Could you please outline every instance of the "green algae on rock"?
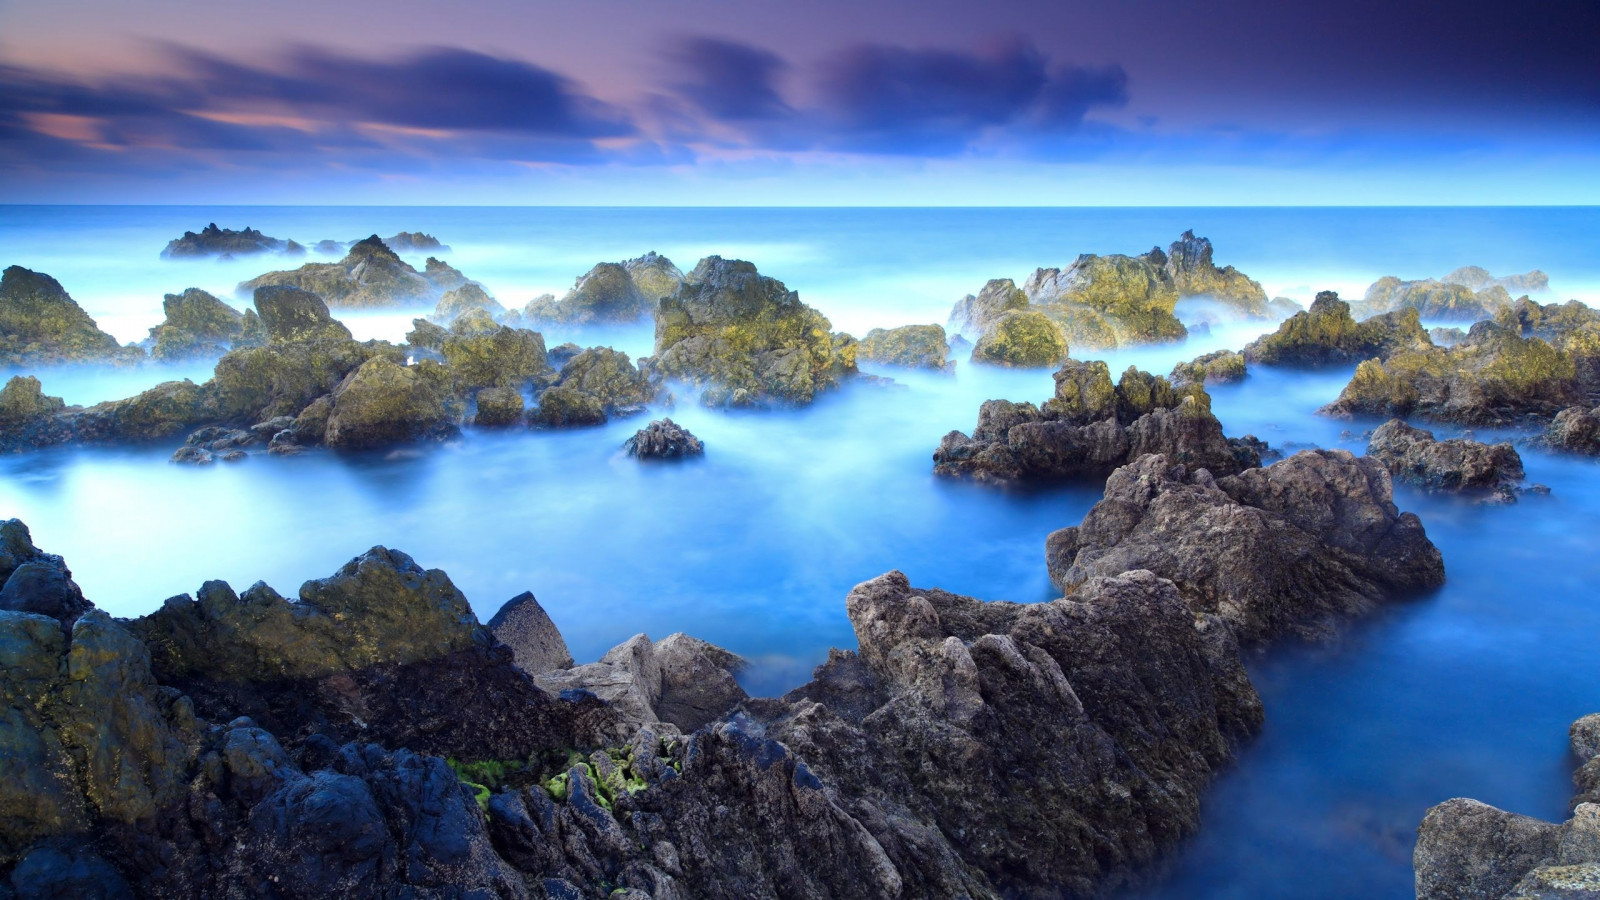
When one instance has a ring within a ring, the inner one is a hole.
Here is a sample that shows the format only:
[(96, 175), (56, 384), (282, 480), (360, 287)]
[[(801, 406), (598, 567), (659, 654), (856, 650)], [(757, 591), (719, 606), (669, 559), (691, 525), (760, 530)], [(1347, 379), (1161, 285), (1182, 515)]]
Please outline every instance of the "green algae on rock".
[(559, 301), (549, 294), (533, 300), (523, 310), (523, 317), (538, 322), (580, 325), (615, 323), (622, 324), (637, 322), (652, 315), (660, 298), (672, 295), (684, 281), (684, 276), (670, 260), (651, 251), (644, 256), (618, 263), (599, 263), (577, 280), (573, 288)]
[(1244, 357), (1239, 353), (1228, 350), (1218, 350), (1175, 365), (1168, 378), (1174, 387), (1180, 388), (1189, 384), (1218, 384), (1238, 382), (1247, 376), (1247, 365)]
[(1491, 285), (1480, 292), (1458, 283), (1430, 279), (1405, 281), (1393, 276), (1385, 276), (1369, 286), (1363, 299), (1355, 305), (1356, 315), (1366, 317), (1407, 309), (1415, 309), (1421, 317), (1432, 320), (1470, 322), (1493, 317), (1511, 305), (1513, 299), (1504, 287)]
[(405, 307), (432, 304), (446, 287), (457, 287), (456, 278), (445, 278), (450, 273), (459, 276), (455, 270), (441, 263), (439, 268), (430, 265), (428, 273), (419, 273), (374, 235), (353, 245), (344, 259), (337, 263), (309, 263), (294, 270), (267, 273), (239, 284), (240, 292), (253, 292), (256, 288), (277, 285), (297, 287), (317, 294), (331, 307), (360, 308)]
[(376, 449), (428, 439), (439, 439), (455, 435), (460, 417), (448, 386), (450, 373), (438, 364), (426, 360), (414, 366), (404, 366), (378, 355), (363, 363), (334, 389), (324, 440), (329, 447), (339, 450), (359, 450)]
[(1309, 311), (1297, 313), (1281, 324), (1276, 332), (1257, 339), (1244, 348), (1242, 355), (1248, 363), (1303, 367), (1342, 365), (1391, 354), (1399, 350), (1432, 347), (1415, 308), (1389, 313), (1358, 322), (1352, 317), (1350, 305), (1339, 298), (1335, 291), (1319, 292)]
[(1004, 313), (987, 328), (974, 346), (971, 356), (973, 362), (1023, 368), (1038, 368), (1058, 366), (1068, 358), (1070, 349), (1059, 328), (1045, 313), (1034, 309), (1024, 309)]
[(150, 330), (150, 353), (153, 358), (167, 360), (218, 357), (236, 347), (259, 345), (266, 340), (266, 330), (254, 311), (242, 313), (205, 291), (190, 287), (180, 294), (166, 294), (163, 299), (164, 321)]
[[(1195, 236), (1192, 230), (1186, 230), (1165, 252), (1164, 268), (1171, 277), (1180, 297), (1204, 296), (1247, 318), (1261, 320), (1274, 318), (1262, 285), (1230, 265), (1219, 269), (1213, 262), (1213, 248), (1209, 239)], [(1159, 251), (1152, 250), (1148, 257), (1157, 259)]]
[(0, 365), (50, 365), (66, 363), (104, 363), (121, 364), (137, 362), (144, 358), (144, 352), (136, 347), (123, 347), (110, 335), (100, 330), (94, 321), (51, 276), (13, 265), (0, 274)]
[(889, 329), (877, 328), (870, 330), (857, 346), (858, 359), (911, 368), (925, 368), (937, 370), (948, 370), (954, 367), (948, 360), (950, 350), (944, 327), (935, 325), (910, 325)]

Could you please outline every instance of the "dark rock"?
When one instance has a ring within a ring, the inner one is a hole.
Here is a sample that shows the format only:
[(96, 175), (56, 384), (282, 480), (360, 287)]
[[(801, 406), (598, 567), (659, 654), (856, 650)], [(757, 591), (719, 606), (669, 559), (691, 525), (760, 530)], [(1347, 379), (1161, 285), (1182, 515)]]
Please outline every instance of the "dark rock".
[(141, 361), (145, 354), (137, 347), (121, 347), (115, 338), (99, 329), (93, 319), (74, 301), (53, 277), (17, 266), (10, 266), (0, 276), (0, 366), (76, 363), (105, 363), (122, 364)]
[(1249, 363), (1306, 367), (1343, 365), (1386, 356), (1401, 350), (1431, 347), (1414, 308), (1386, 314), (1357, 323), (1351, 314), (1350, 306), (1333, 291), (1319, 292), (1309, 311), (1293, 315), (1272, 334), (1264, 336), (1246, 346), (1242, 354)]
[(670, 418), (653, 421), (645, 428), (639, 430), (623, 444), (623, 448), (627, 455), (645, 459), (677, 459), (704, 456), (704, 444), (690, 432), (673, 422)]
[(221, 229), (214, 223), (210, 223), (200, 232), (186, 231), (182, 237), (170, 241), (162, 252), (162, 258), (193, 258), (224, 255), (237, 256), (268, 252), (290, 253), (295, 252), (303, 253), (305, 249), (292, 241), (269, 237), (257, 230), (247, 227), (241, 230)]
[(1544, 435), (1545, 443), (1556, 449), (1592, 455), (1600, 455), (1600, 409), (1591, 410), (1580, 407), (1570, 407), (1557, 414), (1551, 422)]
[(890, 329), (872, 329), (857, 345), (858, 358), (902, 367), (948, 370), (954, 367), (948, 360), (950, 349), (943, 327), (936, 325), (909, 325)]
[(450, 248), (442, 243), (434, 236), (418, 232), (406, 232), (402, 231), (393, 236), (383, 239), (383, 243), (396, 253), (408, 253), (438, 251), (443, 252), (448, 252)]
[(532, 593), (524, 592), (503, 605), (487, 624), (497, 640), (512, 650), (516, 666), (531, 676), (558, 669), (572, 668), (574, 662), (561, 634)]
[(1259, 642), (1290, 634), (1312, 639), (1327, 638), (1342, 621), (1384, 602), (1438, 587), (1445, 576), (1441, 557), (1414, 513), (1399, 513), (1393, 503), (1390, 476), (1381, 463), (1340, 450), (1304, 451), (1273, 465), (1220, 479), (1160, 455), (1146, 455), (1110, 475), (1103, 498), (1079, 525), (1056, 533), (1047, 541), (1048, 567), (1056, 587), (1070, 591), (1090, 578), (1144, 568), (1172, 581), (1196, 613), (1215, 614), (1228, 623), (1243, 642)]
[(135, 896), (132, 888), (120, 872), (91, 848), (67, 842), (45, 842), (31, 850), (16, 866), (11, 873), (10, 882), (16, 900), (52, 900), (56, 898), (73, 898), (77, 900), (121, 900)]
[(1393, 419), (1378, 428), (1371, 437), (1367, 455), (1380, 461), (1395, 478), (1432, 490), (1456, 492), (1463, 491), (1496, 492), (1514, 500), (1517, 484), (1525, 477), (1521, 457), (1510, 443), (1486, 444), (1461, 438), (1436, 440), (1432, 432), (1411, 427), (1399, 419)]

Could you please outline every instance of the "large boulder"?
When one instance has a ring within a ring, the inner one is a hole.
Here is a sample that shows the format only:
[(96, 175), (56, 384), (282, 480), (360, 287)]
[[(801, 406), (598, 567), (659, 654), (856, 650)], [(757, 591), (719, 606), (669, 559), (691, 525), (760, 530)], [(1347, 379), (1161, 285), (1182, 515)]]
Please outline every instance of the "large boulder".
[(682, 379), (706, 388), (701, 402), (716, 406), (758, 406), (772, 403), (806, 405), (856, 372), (856, 344), (847, 336), (832, 333), (830, 321), (775, 279), (760, 275), (752, 263), (713, 256), (702, 260), (674, 294), (661, 300), (657, 306), (653, 370), (669, 378)]
[(1362, 301), (1356, 305), (1356, 314), (1364, 317), (1414, 308), (1423, 319), (1465, 322), (1471, 322), (1494, 317), (1511, 306), (1512, 300), (1506, 288), (1492, 283), (1480, 291), (1457, 282), (1430, 279), (1405, 281), (1393, 276), (1385, 276), (1369, 286)]
[(163, 300), (164, 322), (150, 330), (151, 356), (165, 360), (219, 357), (233, 347), (255, 345), (265, 341), (266, 336), (263, 324), (254, 312), (241, 313), (207, 292), (196, 288), (189, 288), (182, 293), (165, 295)]
[(1410, 426), (1398, 419), (1393, 419), (1376, 429), (1371, 437), (1366, 455), (1381, 462), (1395, 478), (1434, 491), (1495, 493), (1507, 499), (1515, 499), (1514, 488), (1525, 477), (1521, 457), (1510, 443), (1504, 442), (1491, 445), (1463, 438), (1437, 440), (1432, 432)]
[(1023, 368), (1041, 368), (1059, 365), (1068, 358), (1070, 348), (1059, 327), (1043, 312), (1033, 309), (1024, 309), (1005, 313), (995, 320), (976, 342), (970, 358), (973, 362)]
[(1260, 463), (1260, 446), (1253, 439), (1229, 440), (1210, 409), (1210, 398), (1199, 384), (1176, 390), (1165, 379), (1130, 367), (1113, 387), (1108, 367), (1101, 360), (1086, 363), (1069, 360), (1055, 373), (1056, 393), (1040, 407), (1001, 400), (989, 400), (980, 407), (978, 424), (970, 437), (962, 432), (949, 432), (933, 455), (936, 475), (967, 477), (996, 484), (1102, 478), (1144, 453), (1165, 453), (1192, 466), (1206, 468), (1216, 474), (1231, 474)]
[(457, 389), (472, 392), (487, 387), (523, 388), (549, 371), (544, 337), (535, 331), (498, 325), (482, 309), (473, 309), (460, 316), (452, 323), (449, 334), (440, 339), (439, 352), (448, 367)]
[(1145, 455), (1110, 475), (1104, 497), (1078, 525), (1052, 533), (1046, 543), (1046, 556), (1052, 582), (1067, 592), (1093, 578), (1144, 568), (1172, 581), (1196, 613), (1215, 614), (1230, 624), (1242, 642), (1263, 642), (1289, 634), (1318, 640), (1334, 633), (1342, 621), (1388, 601), (1438, 587), (1444, 580), (1442, 557), (1413, 513), (1400, 513), (1393, 503), (1390, 475), (1381, 463), (1340, 450), (1305, 451), (1265, 468), (1253, 468), (1223, 479), (1160, 455)]
[(1345, 365), (1388, 355), (1401, 350), (1432, 347), (1414, 308), (1386, 314), (1359, 323), (1352, 317), (1350, 306), (1333, 291), (1319, 292), (1309, 311), (1294, 314), (1273, 333), (1257, 339), (1245, 347), (1242, 354), (1249, 363), (1303, 367)]
[(268, 340), (273, 343), (291, 343), (326, 340), (351, 340), (352, 336), (348, 328), (334, 320), (324, 299), (315, 293), (292, 286), (282, 285), (266, 285), (254, 290), (253, 302)]
[(470, 282), (445, 292), (436, 306), (432, 315), (433, 321), (448, 326), (464, 313), (473, 310), (481, 310), (497, 319), (506, 313), (506, 309), (479, 284)]
[(1180, 297), (1204, 296), (1247, 318), (1263, 320), (1273, 318), (1265, 292), (1261, 285), (1233, 267), (1218, 268), (1213, 261), (1213, 248), (1209, 239), (1195, 236), (1191, 229), (1170, 245), (1165, 255), (1165, 270), (1171, 276)]
[(13, 265), (0, 274), (0, 366), (47, 365), (70, 363), (127, 363), (140, 361), (145, 355), (138, 347), (121, 347), (114, 337), (100, 330), (94, 321), (51, 276)]
[(294, 254), (305, 253), (304, 248), (294, 241), (270, 237), (248, 226), (241, 230), (221, 229), (214, 223), (210, 223), (199, 232), (187, 231), (180, 237), (169, 241), (161, 254), (163, 258), (180, 259), (213, 256), (241, 256), (267, 252)]
[(377, 236), (373, 235), (353, 245), (344, 259), (337, 263), (308, 263), (295, 270), (270, 272), (239, 284), (238, 291), (248, 293), (265, 286), (291, 286), (315, 293), (331, 306), (346, 308), (375, 308), (431, 305), (442, 291), (436, 283), (407, 264)]
[(1023, 289), (1032, 305), (1058, 316), (1084, 311), (1103, 317), (1115, 334), (1116, 346), (1181, 341), (1188, 332), (1172, 312), (1180, 295), (1172, 277), (1164, 267), (1166, 261), (1142, 257), (1083, 254), (1066, 269), (1040, 269), (1031, 276)]
[(403, 366), (379, 355), (369, 360), (347, 376), (332, 393), (332, 409), (326, 425), (325, 443), (336, 450), (371, 450), (422, 440), (447, 438), (456, 435), (458, 417), (447, 383), (448, 377), (436, 364), (425, 361), (415, 366)]
[(504, 427), (520, 423), (523, 419), (526, 404), (521, 391), (510, 387), (489, 387), (479, 391), (475, 397), (476, 411), (473, 418), (473, 423), (481, 427)]
[(1029, 302), (1028, 297), (1011, 279), (994, 279), (989, 281), (977, 295), (969, 295), (956, 303), (949, 318), (949, 326), (952, 332), (976, 338), (981, 336), (1005, 313), (1026, 308)]
[(554, 386), (540, 394), (538, 406), (528, 414), (529, 425), (542, 428), (559, 428), (595, 426), (605, 424), (609, 419), (604, 405), (598, 397), (570, 386)]
[(622, 265), (633, 281), (638, 291), (650, 302), (652, 309), (655, 302), (676, 292), (685, 279), (681, 270), (666, 257), (660, 255), (653, 250), (639, 257), (624, 261)]
[(877, 328), (870, 330), (857, 346), (858, 359), (905, 367), (948, 370), (954, 367), (948, 360), (950, 350), (944, 328), (938, 325), (910, 325), (889, 329)]
[(622, 263), (599, 263), (577, 280), (574, 287), (561, 300), (533, 301), (524, 310), (524, 315), (535, 322), (582, 325), (637, 322), (646, 317), (654, 307), (653, 299), (640, 291), (631, 274)]
[(44, 395), (41, 381), (35, 376), (16, 375), (11, 377), (0, 391), (0, 427), (8, 432), (44, 420), (51, 419), (66, 407), (62, 398)]

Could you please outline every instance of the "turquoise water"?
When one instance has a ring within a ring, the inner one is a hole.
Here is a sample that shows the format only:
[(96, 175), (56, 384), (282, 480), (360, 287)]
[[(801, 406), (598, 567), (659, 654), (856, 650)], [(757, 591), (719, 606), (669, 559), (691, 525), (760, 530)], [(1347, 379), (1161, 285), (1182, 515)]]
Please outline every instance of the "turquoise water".
[[(1048, 600), (1042, 545), (1048, 531), (1077, 522), (1099, 496), (1098, 486), (1009, 493), (932, 478), (930, 453), (948, 429), (970, 430), (982, 399), (1042, 400), (1052, 390), (1049, 372), (1010, 372), (959, 365), (954, 375), (894, 372), (895, 387), (852, 385), (804, 411), (724, 414), (684, 404), (670, 413), (707, 442), (706, 460), (685, 466), (640, 466), (617, 449), (639, 420), (568, 433), (467, 434), (453, 444), (354, 460), (319, 454), (197, 469), (166, 464), (172, 447), (52, 451), (0, 459), (0, 516), (24, 518), (42, 547), (65, 555), (89, 597), (117, 615), (138, 615), (212, 577), (291, 590), (378, 542), (451, 573), (483, 618), (523, 589), (539, 596), (582, 661), (635, 633), (693, 632), (753, 659), (746, 686), (765, 694), (800, 684), (830, 646), (854, 646), (842, 599), (855, 583), (897, 567), (918, 583), (992, 599)], [(1267, 706), (1267, 730), (1208, 796), (1202, 834), (1173, 858), (1170, 877), (1137, 897), (1409, 897), (1411, 840), (1427, 805), (1465, 795), (1529, 814), (1563, 817), (1570, 792), (1566, 724), (1600, 707), (1600, 597), (1600, 470), (1593, 462), (1524, 452), (1529, 477), (1553, 490), (1512, 507), (1487, 507), (1400, 490), (1398, 504), (1419, 513), (1444, 554), (1450, 582), (1438, 594), (1384, 610), (1329, 648), (1282, 647), (1249, 661)], [(952, 302), (994, 276), (1024, 277), (1037, 265), (1063, 265), (1081, 252), (1140, 252), (1191, 227), (1217, 243), (1217, 258), (1302, 301), (1326, 287), (1357, 297), (1376, 276), (1433, 277), (1471, 263), (1501, 274), (1544, 268), (1558, 298), (1600, 302), (1600, 210), (1237, 210), (198, 209), (0, 207), (0, 262), (52, 273), (107, 329), (129, 341), (160, 320), (160, 294), (198, 285), (228, 298), (234, 283), (279, 265), (271, 256), (229, 263), (161, 261), (165, 241), (211, 221), (309, 242), (421, 229), (452, 245), (446, 257), (510, 306), (566, 287), (594, 263), (660, 250), (686, 269), (707, 252), (749, 258), (848, 330), (944, 319)], [(1321, 419), (1313, 411), (1336, 396), (1348, 373), (1256, 372), (1242, 384), (1214, 389), (1214, 406), (1230, 434), (1254, 433), (1276, 446), (1361, 447), (1362, 424)], [(206, 377), (206, 367), (39, 371), (47, 390), (79, 403), (123, 396), (168, 377)], [(1107, 355), (1114, 370), (1135, 363), (1156, 372), (1212, 348), (1242, 346), (1260, 327), (1236, 326), (1176, 346)], [(548, 341), (608, 342), (636, 354), (649, 351), (648, 328), (602, 334), (547, 332)], [(399, 338), (413, 311), (346, 318), (361, 336)]]

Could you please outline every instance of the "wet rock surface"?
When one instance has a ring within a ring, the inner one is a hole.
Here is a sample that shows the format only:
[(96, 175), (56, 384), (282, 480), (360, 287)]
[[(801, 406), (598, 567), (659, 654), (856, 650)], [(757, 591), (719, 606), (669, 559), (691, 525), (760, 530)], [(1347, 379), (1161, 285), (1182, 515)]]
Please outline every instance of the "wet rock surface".
[(623, 450), (627, 455), (643, 459), (680, 459), (704, 456), (705, 450), (703, 442), (686, 429), (667, 418), (653, 421), (646, 427), (638, 431), (624, 443)]
[(1377, 428), (1370, 440), (1367, 456), (1378, 460), (1387, 468), (1393, 477), (1430, 490), (1492, 494), (1513, 501), (1524, 473), (1521, 457), (1510, 443), (1487, 444), (1464, 438), (1437, 440), (1432, 432), (1412, 427), (1397, 418)]
[(138, 347), (123, 347), (110, 335), (100, 330), (94, 321), (51, 276), (13, 265), (0, 274), (0, 366), (75, 363), (103, 363), (124, 364), (143, 360), (144, 354)]
[(1432, 347), (1415, 310), (1403, 310), (1357, 322), (1351, 313), (1351, 307), (1333, 291), (1319, 292), (1309, 310), (1294, 314), (1272, 334), (1261, 337), (1245, 347), (1242, 354), (1249, 363), (1312, 368), (1347, 364), (1388, 356), (1400, 350)]

